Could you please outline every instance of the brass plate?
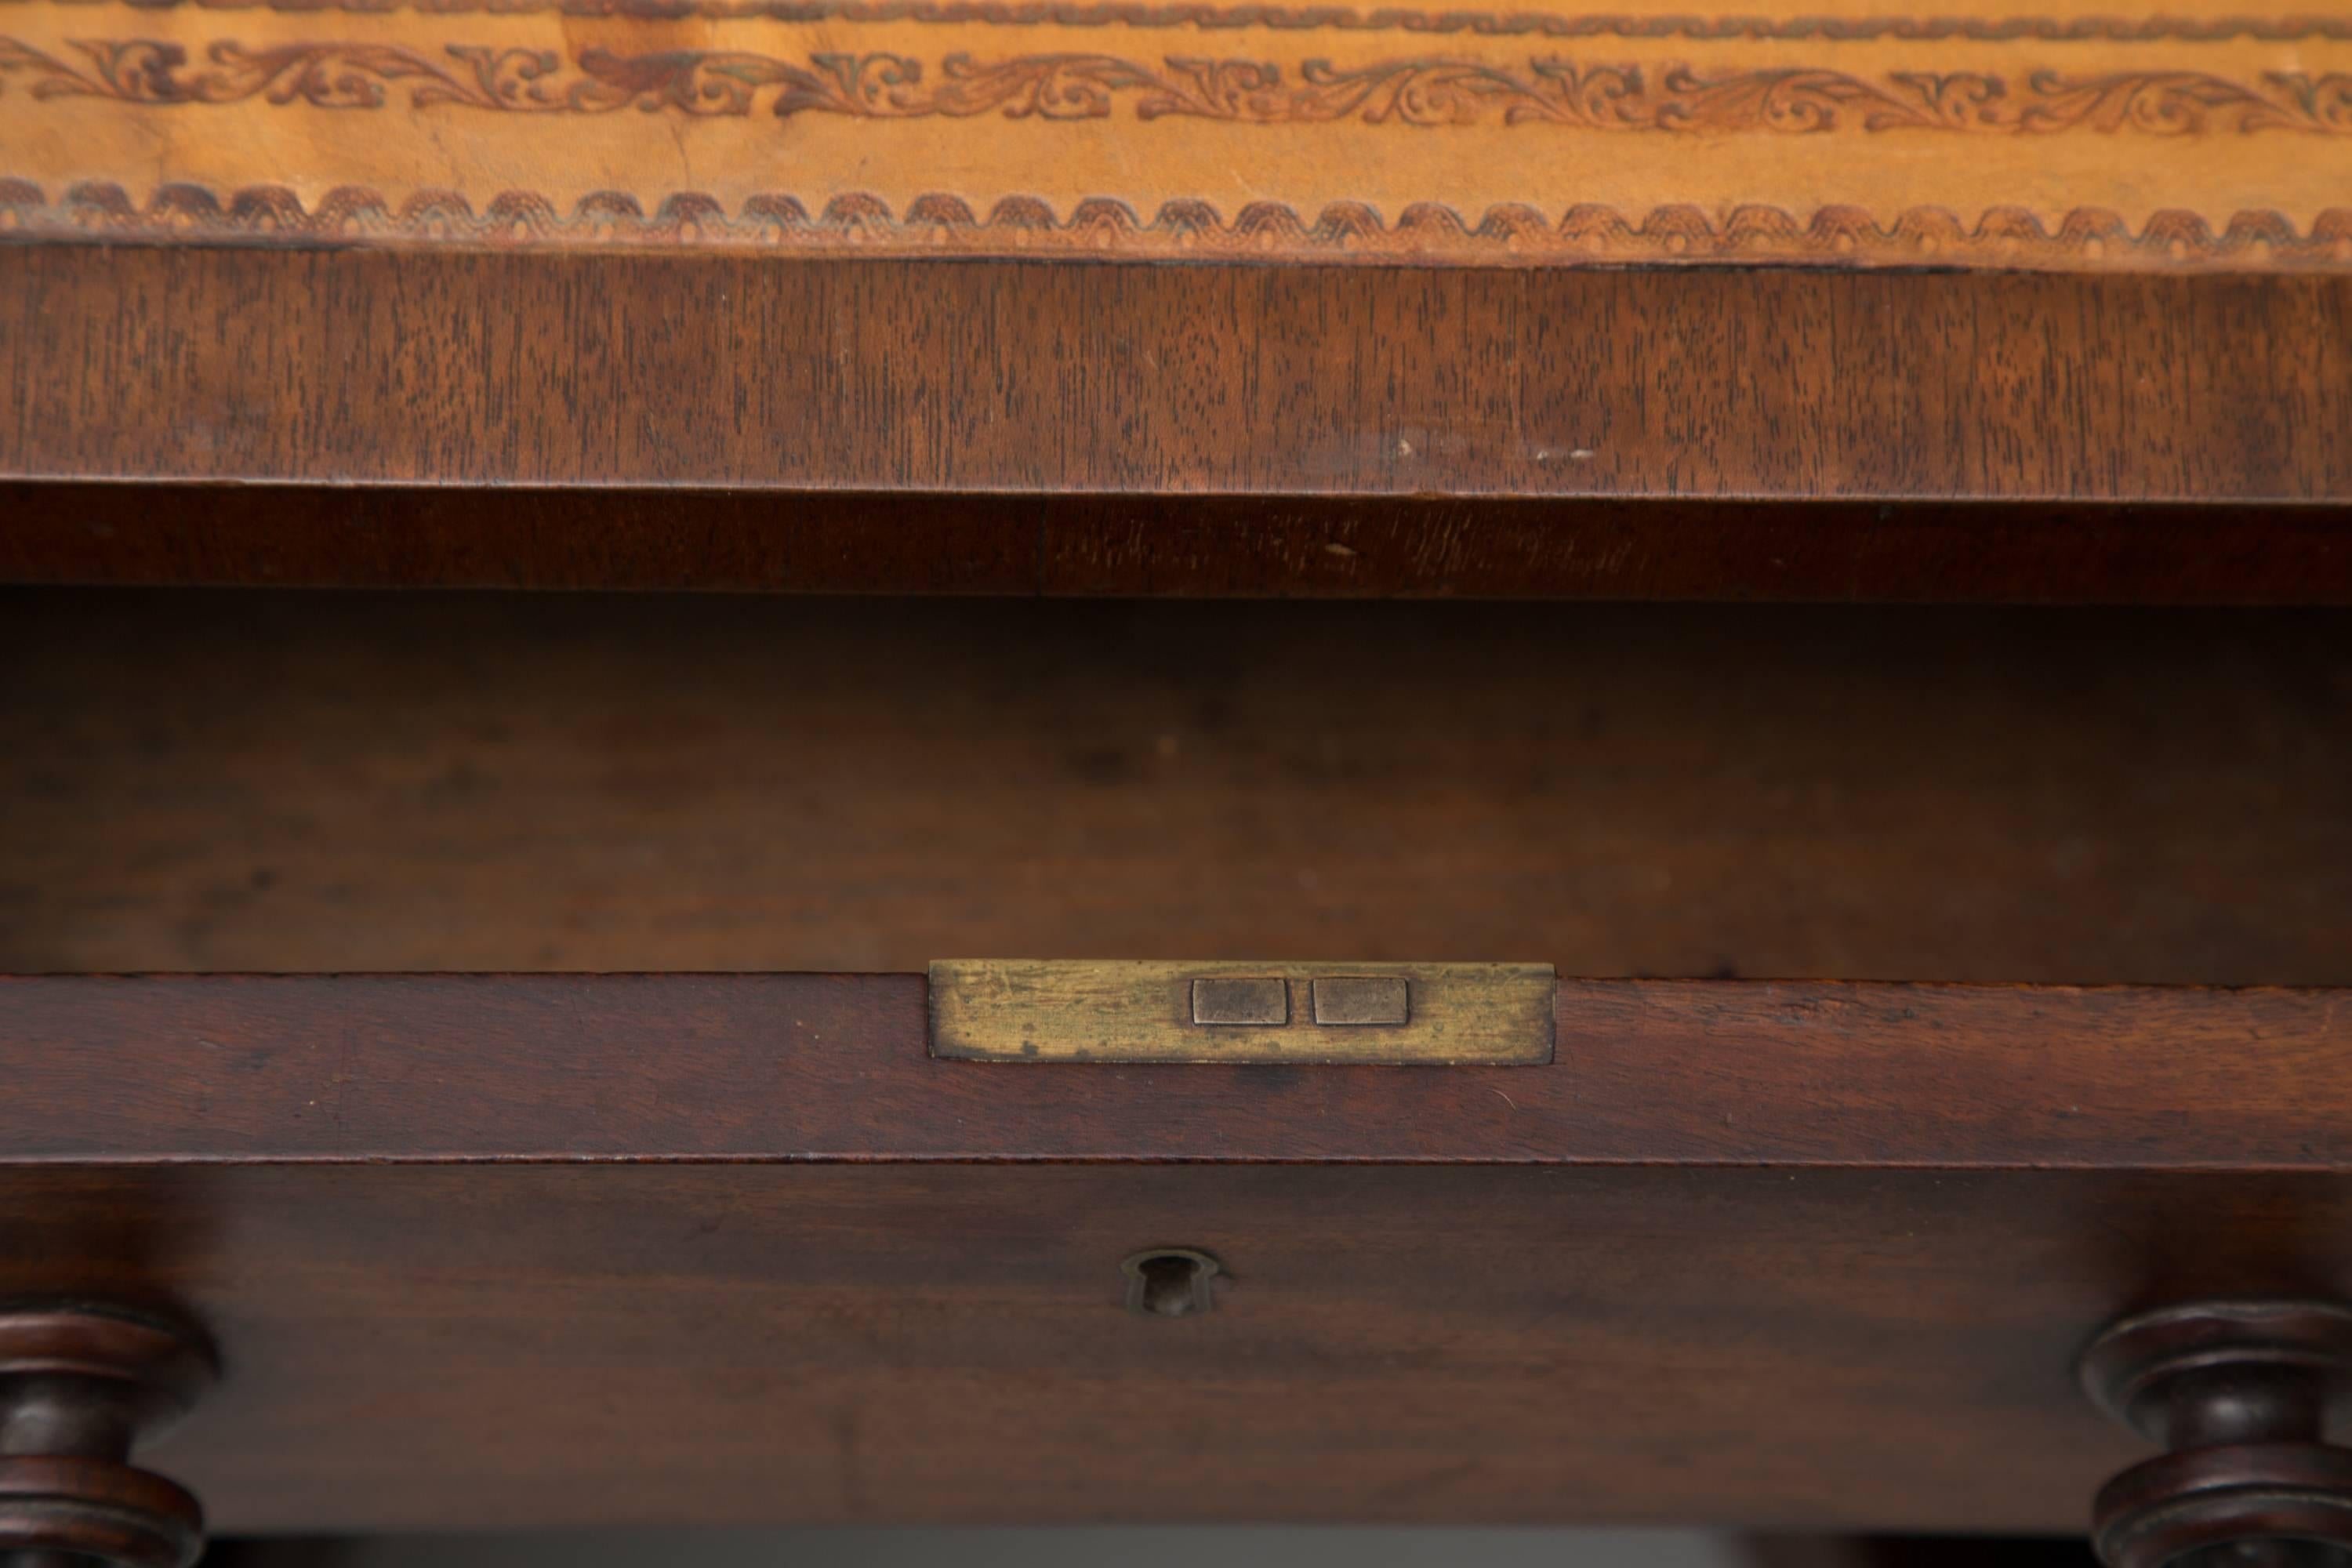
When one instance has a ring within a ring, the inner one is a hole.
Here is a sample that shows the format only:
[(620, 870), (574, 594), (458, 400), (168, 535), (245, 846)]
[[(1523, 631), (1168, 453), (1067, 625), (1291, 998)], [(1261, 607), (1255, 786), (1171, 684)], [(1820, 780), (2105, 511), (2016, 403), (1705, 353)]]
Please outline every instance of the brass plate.
[(950, 960), (929, 965), (930, 1047), (933, 1057), (973, 1061), (1470, 1065), (1543, 1065), (1552, 1060), (1554, 972), (1549, 964), (1111, 961)]

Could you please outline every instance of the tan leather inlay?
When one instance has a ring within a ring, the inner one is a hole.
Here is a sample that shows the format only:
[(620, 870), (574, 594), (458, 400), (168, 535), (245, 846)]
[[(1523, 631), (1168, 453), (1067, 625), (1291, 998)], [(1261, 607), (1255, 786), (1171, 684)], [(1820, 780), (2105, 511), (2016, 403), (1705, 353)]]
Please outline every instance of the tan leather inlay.
[(1599, 12), (1541, 5), (1478, 13), (1234, 5), (884, 0), (833, 5), (724, 0), (646, 16), (602, 0), (119, 4), (109, 0), (0, 0), (0, 232), (153, 231), (205, 237), (325, 237), (399, 242), (585, 245), (668, 243), (887, 251), (1094, 252), (1528, 263), (1682, 259), (2084, 267), (2312, 267), (2352, 261), (2352, 18), (2247, 16), (2217, 0), (2135, 16), (2070, 0), (2020, 13), (1839, 0), (1759, 20), (1640, 0)]

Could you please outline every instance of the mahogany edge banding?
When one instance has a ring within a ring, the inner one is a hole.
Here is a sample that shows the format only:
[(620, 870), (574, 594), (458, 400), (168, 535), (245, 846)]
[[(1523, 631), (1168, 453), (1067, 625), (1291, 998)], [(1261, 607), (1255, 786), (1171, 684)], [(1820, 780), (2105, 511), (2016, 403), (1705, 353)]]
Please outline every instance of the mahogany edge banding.
[(549, 1161), (1207, 1161), (2352, 1171), (2352, 1011), (2336, 990), (1887, 984), (1870, 983), (1568, 981), (1557, 994), (1557, 1058), (1550, 1068), (1150, 1067), (1051, 1072), (929, 1058), (922, 975), (671, 975), (26, 977), (0, 981), (0, 1146), (5, 1162)]

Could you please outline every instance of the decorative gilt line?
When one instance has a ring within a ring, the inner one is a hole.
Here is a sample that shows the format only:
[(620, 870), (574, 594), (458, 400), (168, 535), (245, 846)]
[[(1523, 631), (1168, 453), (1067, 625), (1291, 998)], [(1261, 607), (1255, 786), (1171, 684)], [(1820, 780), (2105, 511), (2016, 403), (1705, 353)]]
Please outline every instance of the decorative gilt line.
[(701, 117), (821, 112), (869, 120), (989, 115), (1055, 121), (1107, 118), (1124, 97), (1139, 121), (1181, 117), (1262, 125), (1358, 121), (1421, 127), (1475, 124), (1495, 114), (1505, 125), (1549, 124), (1602, 131), (1818, 132), (1847, 129), (2048, 134), (2083, 130), (2190, 135), (2217, 131), (2352, 134), (2352, 74), (2269, 73), (2250, 83), (2195, 71), (2126, 71), (2079, 77), (2041, 70), (2015, 81), (1986, 73), (1895, 72), (1875, 81), (1837, 70), (1795, 68), (1703, 74), (1687, 67), (1590, 66), (1540, 58), (1519, 68), (1452, 59), (1396, 59), (1348, 69), (1309, 59), (1292, 81), (1277, 64), (1170, 57), (1158, 67), (1109, 55), (1055, 53), (983, 61), (950, 54), (934, 72), (903, 54), (814, 53), (803, 62), (742, 51), (674, 50), (632, 56), (589, 48), (567, 68), (553, 50), (447, 45), (448, 65), (404, 45), (307, 41), (251, 49), (231, 40), (213, 43), (197, 68), (179, 44), (148, 39), (76, 42), (91, 65), (85, 68), (0, 36), (0, 75), (29, 76), (33, 98), (92, 97), (143, 105), (226, 104), (252, 100), (334, 109), (378, 109), (396, 84), (416, 109), (446, 104), (508, 112), (604, 114), (632, 107)]
[(1333, 204), (1310, 225), (1283, 204), (1252, 203), (1228, 222), (1207, 202), (1170, 202), (1147, 224), (1126, 203), (1100, 197), (1077, 203), (1066, 222), (1036, 197), (1007, 197), (981, 218), (953, 195), (922, 196), (901, 216), (874, 195), (837, 196), (814, 216), (790, 195), (753, 196), (733, 213), (700, 193), (673, 194), (649, 216), (633, 196), (610, 191), (583, 197), (568, 216), (536, 193), (504, 192), (479, 212), (456, 192), (421, 191), (397, 206), (376, 191), (340, 187), (309, 209), (287, 188), (257, 185), (222, 195), (191, 184), (164, 184), (142, 208), (114, 184), (77, 184), (52, 204), (37, 184), (0, 177), (0, 241), (68, 239), (311, 246), (435, 245), (478, 248), (682, 248), (890, 257), (967, 256), (1519, 266), (1731, 263), (1848, 268), (1953, 266), (2034, 270), (2352, 270), (2352, 208), (2327, 209), (2304, 232), (2277, 212), (2241, 212), (2219, 234), (2193, 212), (2159, 211), (2136, 234), (2112, 212), (2076, 208), (2053, 231), (2023, 208), (1993, 208), (1970, 228), (1944, 208), (1913, 207), (1884, 224), (1853, 206), (1822, 206), (1805, 222), (1777, 207), (1738, 206), (1719, 224), (1692, 206), (1658, 206), (1636, 221), (1608, 206), (1579, 205), (1553, 221), (1530, 205), (1495, 206), (1473, 226), (1444, 205), (1414, 204), (1391, 225), (1364, 204)]
[[(286, 14), (540, 15), (650, 19), (767, 19), (792, 22), (908, 22), (957, 25), (1241, 28), (1299, 31), (1330, 30), (1567, 38), (1868, 41), (2186, 42), (2352, 40), (2352, 16), (2310, 14), (2204, 18), (2179, 16), (1796, 16), (1573, 14), (1308, 6), (1145, 0), (131, 0), (143, 9), (265, 10)], [(0, 0), (0, 4), (100, 5), (110, 0)]]

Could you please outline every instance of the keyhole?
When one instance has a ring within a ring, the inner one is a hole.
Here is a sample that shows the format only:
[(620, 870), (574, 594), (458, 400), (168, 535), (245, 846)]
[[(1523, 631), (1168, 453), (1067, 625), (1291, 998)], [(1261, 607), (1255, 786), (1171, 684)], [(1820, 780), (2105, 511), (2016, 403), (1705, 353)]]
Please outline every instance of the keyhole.
[(1139, 1315), (1164, 1318), (1181, 1318), (1208, 1311), (1213, 1303), (1211, 1281), (1222, 1271), (1218, 1261), (1208, 1253), (1188, 1248), (1160, 1248), (1139, 1253), (1127, 1259), (1121, 1267), (1129, 1278), (1128, 1307)]

